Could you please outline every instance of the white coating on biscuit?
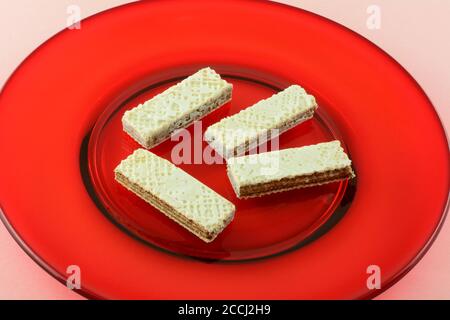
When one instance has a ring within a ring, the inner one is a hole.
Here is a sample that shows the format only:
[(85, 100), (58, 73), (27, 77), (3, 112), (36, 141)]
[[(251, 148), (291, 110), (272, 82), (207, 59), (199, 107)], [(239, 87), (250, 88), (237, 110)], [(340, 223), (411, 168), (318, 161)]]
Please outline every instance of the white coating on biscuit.
[(123, 175), (132, 183), (137, 185), (157, 198), (168, 204), (175, 210), (183, 215), (188, 219), (192, 220), (202, 227), (207, 231), (214, 232), (224, 227), (224, 222), (228, 222), (234, 217), (235, 206), (229, 201), (187, 173), (170, 162), (144, 149), (137, 149), (134, 153), (129, 156), (116, 167), (115, 172)]
[(224, 118), (220, 121), (208, 127), (205, 133), (205, 139), (210, 143), (213, 148), (220, 148), (219, 153), (223, 153), (226, 159), (232, 155), (234, 149), (247, 143), (255, 141), (261, 136), (266, 136), (270, 130), (277, 129), (282, 129), (288, 123), (301, 118), (304, 114), (312, 112), (318, 107), (314, 97), (306, 93), (304, 89), (297, 85), (292, 85), (286, 89), (266, 99), (262, 100), (232, 116)]
[(129, 134), (144, 147), (150, 147), (153, 141), (157, 140), (161, 135), (166, 136), (170, 135), (172, 129), (185, 126), (204, 115), (199, 113), (210, 112), (210, 104), (214, 109), (228, 101), (222, 101), (224, 95), (231, 95), (232, 85), (224, 80), (212, 68), (204, 68), (175, 85), (145, 102), (132, 109), (125, 112), (122, 118), (124, 130)]
[[(351, 161), (341, 146), (338, 140), (297, 148), (292, 148), (228, 159), (227, 167), (229, 175), (233, 177), (234, 188), (239, 190), (239, 187), (275, 181), (285, 178), (291, 178), (310, 175), (317, 173), (323, 173), (334, 170), (346, 168), (351, 166)], [(275, 170), (267, 170), (271, 165)]]

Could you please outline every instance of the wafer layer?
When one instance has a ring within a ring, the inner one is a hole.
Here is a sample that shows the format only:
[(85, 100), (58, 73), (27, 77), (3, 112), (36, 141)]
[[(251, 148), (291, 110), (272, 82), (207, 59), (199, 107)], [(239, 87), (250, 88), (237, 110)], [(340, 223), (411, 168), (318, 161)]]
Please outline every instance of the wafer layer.
[(354, 177), (354, 173), (351, 166), (351, 161), (341, 146), (339, 141), (333, 141), (299, 148), (293, 148), (270, 152), (239, 157), (229, 159), (227, 166), (227, 172), (233, 187), (238, 197), (241, 198), (254, 197), (272, 193), (324, 184)]
[(156, 145), (165, 140), (177, 129), (184, 128), (196, 120), (198, 120), (227, 102), (231, 99), (232, 91), (232, 85), (221, 78), (220, 75), (210, 68), (204, 68), (149, 100), (128, 111), (125, 112), (122, 119), (123, 129), (140, 144), (145, 148), (149, 148)]
[(205, 135), (206, 140), (216, 152), (226, 159), (240, 154), (244, 154), (248, 149), (264, 142), (306, 120), (312, 118), (317, 105), (314, 97), (306, 93), (304, 89), (297, 85), (292, 85), (283, 91), (278, 93), (267, 99), (260, 101), (252, 106), (247, 108), (232, 116), (223, 119), (207, 128)]
[(118, 182), (128, 189), (203, 240), (207, 242), (211, 241), (230, 223), (234, 216), (235, 208), (233, 204), (205, 185), (168, 161), (144, 149), (138, 149), (115, 168), (115, 177)]

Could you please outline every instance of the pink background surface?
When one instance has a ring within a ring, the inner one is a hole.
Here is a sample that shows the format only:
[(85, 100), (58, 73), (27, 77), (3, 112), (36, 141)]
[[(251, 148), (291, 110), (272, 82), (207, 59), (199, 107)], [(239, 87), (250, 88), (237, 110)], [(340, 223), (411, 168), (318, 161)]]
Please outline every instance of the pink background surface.
[[(342, 24), (359, 33), (385, 50), (409, 71), (424, 89), (434, 104), (447, 131), (450, 127), (450, 45), (448, 41), (450, 1), (445, 0), (298, 0), (278, 1), (317, 13)], [(0, 4), (0, 60), (2, 64), (0, 70), (0, 87), (12, 72), (29, 53), (53, 34), (66, 27), (67, 5), (75, 4), (79, 6), (83, 17), (131, 1), (123, 0), (106, 0), (102, 1), (82, 0), (26, 0), (8, 1), (2, 0)], [(84, 299), (54, 279), (32, 261), (15, 242), (1, 223), (0, 226), (0, 299)], [(395, 285), (379, 296), (378, 299), (450, 299), (450, 219), (447, 219), (435, 243), (417, 266)], [(369, 30), (366, 25), (367, 7), (374, 4), (381, 8), (381, 30)]]

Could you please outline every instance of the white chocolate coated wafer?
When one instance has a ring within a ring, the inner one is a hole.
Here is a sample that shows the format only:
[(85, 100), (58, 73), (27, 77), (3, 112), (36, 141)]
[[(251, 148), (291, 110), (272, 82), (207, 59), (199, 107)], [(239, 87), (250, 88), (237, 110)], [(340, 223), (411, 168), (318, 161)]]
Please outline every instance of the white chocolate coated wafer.
[(304, 89), (297, 85), (293, 85), (267, 99), (262, 100), (232, 116), (223, 119), (207, 128), (205, 135), (205, 139), (216, 152), (226, 159), (240, 154), (244, 154), (251, 146), (255, 146), (262, 143), (308, 119), (312, 118), (317, 105), (314, 97), (306, 93)]
[(230, 223), (234, 216), (235, 208), (233, 204), (211, 189), (170, 162), (144, 149), (137, 149), (134, 153), (121, 162), (115, 169), (115, 177), (118, 182), (169, 217), (206, 242), (210, 242)]
[(143, 147), (148, 148), (155, 146), (168, 138), (177, 129), (186, 127), (194, 121), (200, 119), (227, 102), (231, 100), (232, 90), (232, 85), (221, 78), (220, 75), (210, 68), (204, 68), (149, 100), (128, 111), (125, 112), (122, 119), (123, 129)]
[(341, 146), (339, 141), (321, 143), (314, 145), (297, 148), (293, 148), (233, 158), (229, 159), (227, 166), (228, 175), (237, 196), (242, 198), (259, 196), (272, 193), (299, 188), (314, 186), (354, 177), (354, 175), (351, 165), (351, 161)]

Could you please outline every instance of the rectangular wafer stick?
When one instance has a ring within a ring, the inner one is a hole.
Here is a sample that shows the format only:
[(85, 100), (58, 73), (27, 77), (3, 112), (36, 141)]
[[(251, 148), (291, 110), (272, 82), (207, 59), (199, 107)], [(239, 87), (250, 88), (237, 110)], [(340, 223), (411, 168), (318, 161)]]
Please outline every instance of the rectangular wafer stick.
[(233, 220), (235, 209), (233, 204), (211, 189), (170, 162), (144, 149), (138, 149), (115, 168), (115, 179), (126, 188), (159, 210), (167, 216), (206, 242), (211, 242)]
[(234, 115), (225, 118), (207, 128), (205, 135), (205, 139), (216, 152), (226, 159), (238, 155), (243, 154), (251, 148), (263, 143), (299, 124), (300, 123), (313, 117), (317, 104), (315, 98), (311, 95), (307, 94), (305, 90), (297, 85), (292, 85), (286, 89), (245, 109)]
[(176, 129), (185, 128), (194, 121), (198, 120), (219, 107), (231, 100), (232, 92), (232, 85), (221, 78), (220, 75), (210, 68), (204, 68), (161, 93), (151, 99), (124, 113), (122, 120), (123, 128), (127, 133), (141, 145), (146, 148), (150, 148), (166, 140)]
[(229, 159), (227, 166), (227, 172), (231, 183), (238, 197), (243, 198), (256, 197), (277, 192), (329, 183), (354, 177), (354, 173), (351, 166), (351, 161), (341, 146), (339, 141), (335, 141), (329, 142), (297, 148), (293, 148), (239, 157)]

